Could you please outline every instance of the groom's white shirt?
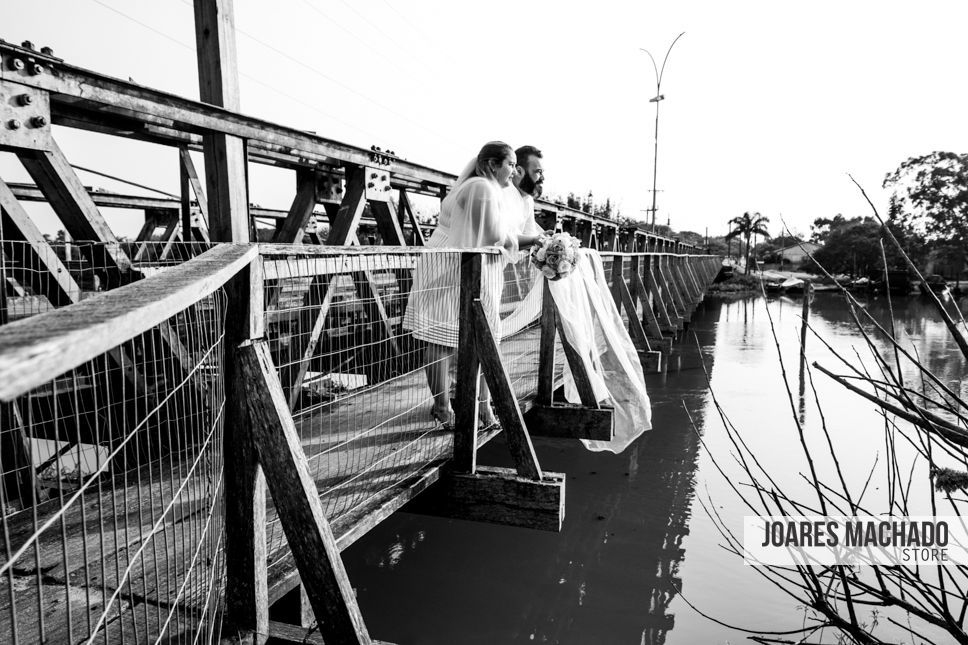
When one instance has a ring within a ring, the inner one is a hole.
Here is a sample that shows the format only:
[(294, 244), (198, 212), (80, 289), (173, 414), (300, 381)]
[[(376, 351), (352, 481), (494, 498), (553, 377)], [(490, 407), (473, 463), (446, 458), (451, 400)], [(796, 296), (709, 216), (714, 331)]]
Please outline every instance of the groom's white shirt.
[(535, 235), (540, 234), (542, 230), (535, 221), (535, 205), (533, 197), (523, 193), (512, 184), (503, 189), (508, 229), (522, 235)]

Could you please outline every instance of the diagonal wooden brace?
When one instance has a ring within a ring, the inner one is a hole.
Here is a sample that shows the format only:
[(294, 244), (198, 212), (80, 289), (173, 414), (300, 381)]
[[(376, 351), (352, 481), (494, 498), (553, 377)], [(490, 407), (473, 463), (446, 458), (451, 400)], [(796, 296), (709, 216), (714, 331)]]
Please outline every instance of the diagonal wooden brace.
[(239, 346), (238, 359), (243, 383), (247, 393), (246, 399), (255, 449), (303, 584), (326, 642), (367, 645), (371, 642), (330, 526), (324, 515), (317, 488), (310, 474), (305, 456), (265, 341), (257, 341)]

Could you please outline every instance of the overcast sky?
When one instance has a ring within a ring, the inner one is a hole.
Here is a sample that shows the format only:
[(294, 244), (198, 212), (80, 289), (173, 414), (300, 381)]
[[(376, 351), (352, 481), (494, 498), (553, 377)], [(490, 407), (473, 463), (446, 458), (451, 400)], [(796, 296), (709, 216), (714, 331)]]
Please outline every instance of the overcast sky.
[[(661, 62), (668, 46), (680, 32), (687, 32), (673, 48), (663, 77), (658, 152), (659, 220), (679, 229), (725, 233), (727, 219), (750, 209), (768, 215), (779, 233), (780, 213), (792, 228), (806, 234), (815, 217), (867, 214), (868, 209), (846, 175), (851, 172), (883, 207), (882, 177), (907, 157), (937, 150), (968, 151), (968, 54), (968, 2), (640, 2), (601, 0), (585, 3), (504, 1), (400, 0), (237, 0), (235, 5), (242, 111), (351, 144), (389, 148), (408, 159), (456, 173), (486, 140), (501, 139), (515, 146), (533, 144), (544, 150), (549, 193), (594, 192), (596, 200), (619, 202), (623, 215), (642, 217), (651, 203), (655, 78), (645, 47)], [(73, 64), (193, 98), (198, 95), (191, 0), (7, 0), (0, 38), (18, 43), (27, 38)], [(175, 151), (94, 134), (60, 131), (55, 135), (72, 163), (96, 168), (172, 192), (179, 189)], [(269, 168), (251, 173), (252, 199), (262, 205), (287, 208), (295, 188), (293, 173)], [(109, 213), (117, 232), (132, 235), (141, 225), (139, 217)], [(11, 182), (27, 177), (9, 155), (2, 155), (0, 173)], [(140, 192), (81, 172), (85, 184), (134, 193)]]

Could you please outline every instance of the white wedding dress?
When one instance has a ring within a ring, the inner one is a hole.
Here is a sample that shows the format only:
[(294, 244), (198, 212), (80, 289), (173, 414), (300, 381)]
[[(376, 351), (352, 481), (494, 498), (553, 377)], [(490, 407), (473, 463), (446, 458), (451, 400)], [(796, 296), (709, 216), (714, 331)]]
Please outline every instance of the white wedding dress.
[[(581, 440), (592, 451), (621, 452), (644, 432), (651, 429), (651, 407), (638, 355), (608, 288), (600, 256), (595, 250), (580, 249), (581, 258), (571, 276), (555, 281), (535, 280), (531, 290), (515, 311), (501, 322), (501, 336), (507, 337), (531, 324), (540, 316), (544, 285), (548, 284), (559, 312), (565, 337), (581, 357), (599, 403), (614, 408), (615, 434), (611, 441)], [(566, 361), (564, 375), (565, 398), (570, 402), (581, 402), (574, 381)]]

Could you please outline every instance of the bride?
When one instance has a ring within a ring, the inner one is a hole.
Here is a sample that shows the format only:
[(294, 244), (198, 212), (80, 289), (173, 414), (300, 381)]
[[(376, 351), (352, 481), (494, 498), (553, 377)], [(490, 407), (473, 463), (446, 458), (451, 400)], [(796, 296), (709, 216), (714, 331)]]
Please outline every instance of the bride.
[[(491, 246), (502, 247), (506, 257), (512, 257), (519, 248), (533, 243), (538, 236), (523, 235), (512, 227), (504, 212), (504, 189), (510, 186), (516, 169), (516, 155), (508, 144), (496, 141), (485, 144), (460, 175), (455, 186), (442, 202), (438, 225), (425, 246), (441, 248), (475, 248)], [(454, 415), (449, 399), (451, 362), (458, 343), (460, 266), (458, 254), (427, 254), (420, 256), (414, 270), (414, 280), (403, 322), (403, 328), (411, 331), (413, 337), (426, 342), (425, 357), (428, 383), (434, 399), (431, 415), (442, 423), (452, 424)], [(505, 261), (486, 257), (482, 264), (481, 301), (495, 335), (500, 335), (499, 307)], [(494, 421), (486, 388), (482, 387), (480, 411), (484, 425), (491, 425)]]

